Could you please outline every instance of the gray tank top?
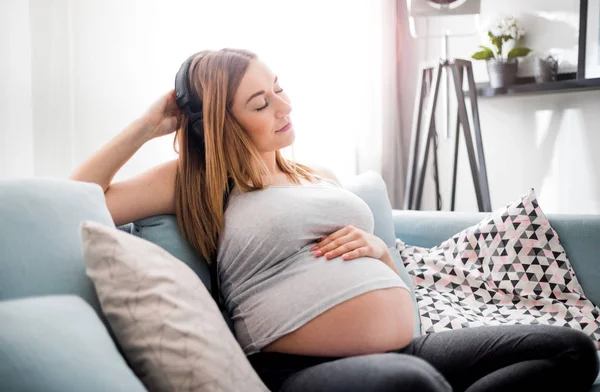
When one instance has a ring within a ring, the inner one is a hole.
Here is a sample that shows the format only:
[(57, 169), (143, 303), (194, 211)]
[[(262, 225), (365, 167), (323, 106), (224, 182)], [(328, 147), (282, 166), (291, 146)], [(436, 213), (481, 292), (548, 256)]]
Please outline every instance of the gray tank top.
[(333, 306), (369, 291), (393, 287), (408, 288), (399, 275), (381, 261), (370, 257), (362, 257), (346, 261), (339, 257), (327, 261), (324, 256), (316, 258), (310, 250), (320, 237), (327, 236), (349, 224), (373, 234), (374, 220), (371, 210), (361, 198), (330, 180), (319, 177), (320, 183), (312, 183), (302, 178), (302, 185), (272, 186), (258, 191), (243, 192), (235, 187), (230, 195), (223, 229), (219, 234), (217, 268), (222, 297), (233, 322), (236, 336), (246, 355), (255, 353), (279, 338), (297, 329)]

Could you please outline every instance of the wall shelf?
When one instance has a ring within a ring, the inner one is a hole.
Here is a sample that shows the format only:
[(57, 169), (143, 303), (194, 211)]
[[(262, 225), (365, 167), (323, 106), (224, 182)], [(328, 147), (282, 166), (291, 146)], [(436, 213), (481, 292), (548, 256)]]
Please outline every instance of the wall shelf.
[(482, 98), (488, 98), (506, 96), (531, 95), (536, 94), (547, 94), (569, 92), (584, 91), (600, 89), (600, 78), (582, 79), (577, 79), (574, 72), (571, 74), (564, 74), (558, 75), (557, 81), (542, 83), (536, 83), (533, 78), (526, 78), (518, 79), (514, 85), (506, 88), (491, 88), (488, 83), (476, 83), (477, 95)]
[(540, 94), (550, 94), (567, 92), (588, 91), (600, 89), (600, 78), (586, 78), (586, 57), (587, 33), (588, 7), (589, 0), (580, 0), (578, 52), (578, 57), (577, 72), (559, 74), (556, 81), (544, 83), (536, 83), (533, 77), (525, 78), (517, 78), (516, 83), (510, 87), (504, 88), (491, 88), (489, 83), (477, 83), (476, 86), (478, 96), (482, 98), (488, 98), (506, 96), (514, 96)]

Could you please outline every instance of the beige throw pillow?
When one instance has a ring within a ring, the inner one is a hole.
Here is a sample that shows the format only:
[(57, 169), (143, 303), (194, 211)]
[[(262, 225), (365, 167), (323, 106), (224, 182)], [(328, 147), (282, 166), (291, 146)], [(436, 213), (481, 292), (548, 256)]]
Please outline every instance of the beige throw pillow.
[(92, 279), (103, 310), (122, 348), (134, 371), (150, 391), (268, 391), (247, 360), (241, 348), (225, 322), (216, 304), (200, 279), (189, 267), (155, 244), (120, 230), (91, 221), (83, 221), (80, 226), (82, 245), (87, 275)]

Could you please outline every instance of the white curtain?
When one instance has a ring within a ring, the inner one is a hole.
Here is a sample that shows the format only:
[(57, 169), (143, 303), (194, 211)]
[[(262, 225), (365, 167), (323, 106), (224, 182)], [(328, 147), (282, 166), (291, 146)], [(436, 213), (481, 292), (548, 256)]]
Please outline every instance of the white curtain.
[[(36, 176), (67, 177), (74, 168), (119, 132), (158, 96), (172, 87), (175, 73), (187, 55), (199, 50), (238, 47), (255, 51), (280, 78), (292, 101), (296, 138), (293, 157), (300, 162), (318, 163), (331, 168), (341, 180), (370, 169), (382, 172), (384, 136), (397, 131), (397, 115), (395, 69), (395, 1), (389, 0), (206, 1), (192, 0), (1, 0), (0, 7), (0, 54), (5, 61), (0, 62), (0, 122), (0, 178)], [(173, 136), (167, 136), (146, 143), (120, 171), (114, 179), (124, 179), (177, 156), (172, 148)], [(291, 148), (286, 148), (283, 154), (292, 158)]]

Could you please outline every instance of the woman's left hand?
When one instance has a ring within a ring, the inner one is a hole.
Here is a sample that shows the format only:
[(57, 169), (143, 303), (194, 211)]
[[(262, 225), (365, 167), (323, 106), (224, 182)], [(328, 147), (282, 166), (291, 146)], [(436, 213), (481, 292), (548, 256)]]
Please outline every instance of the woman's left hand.
[(321, 237), (320, 240), (310, 251), (314, 252), (315, 257), (320, 257), (323, 255), (329, 260), (342, 255), (343, 260), (350, 260), (359, 257), (370, 257), (382, 260), (389, 255), (387, 245), (378, 237), (353, 226), (349, 225), (325, 237)]

